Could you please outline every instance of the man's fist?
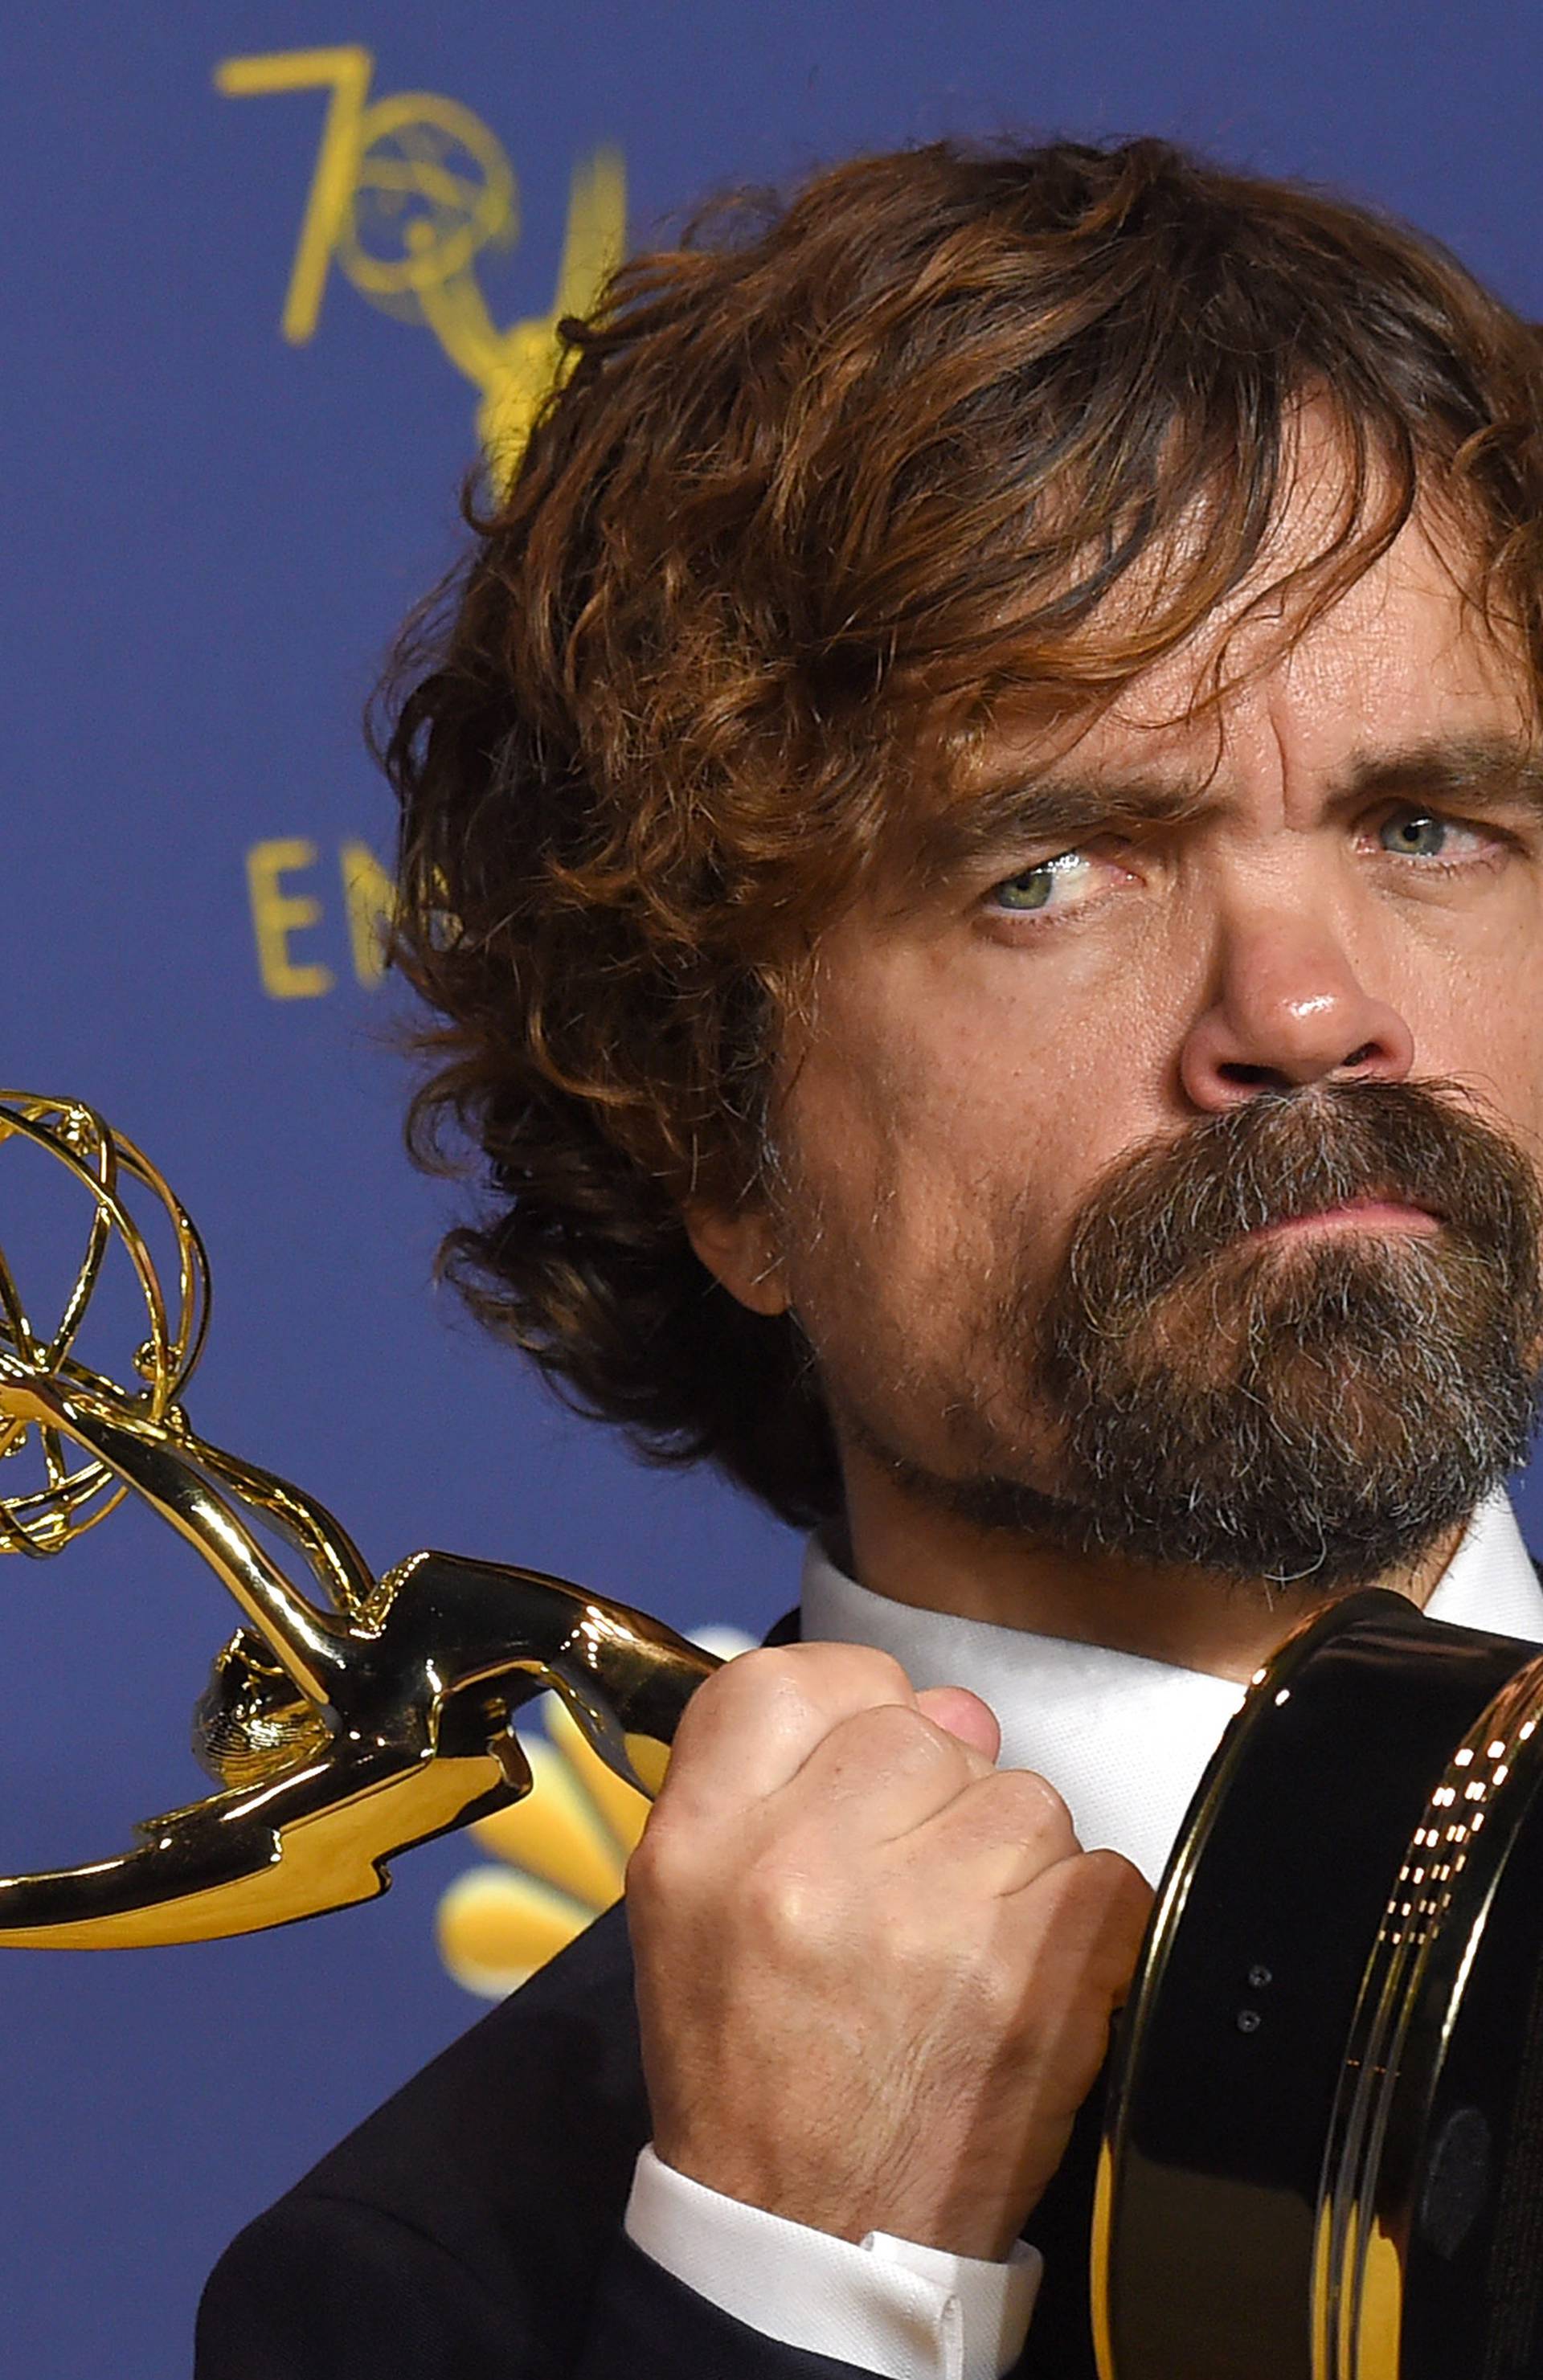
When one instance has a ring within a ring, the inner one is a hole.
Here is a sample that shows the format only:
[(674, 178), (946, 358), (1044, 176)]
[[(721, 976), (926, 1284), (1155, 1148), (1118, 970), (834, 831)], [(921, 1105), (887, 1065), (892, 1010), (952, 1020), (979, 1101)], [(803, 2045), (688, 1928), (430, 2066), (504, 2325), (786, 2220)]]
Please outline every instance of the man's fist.
[(851, 2240), (873, 2229), (977, 2257), (1003, 2256), (1062, 2159), (1075, 2114), (1101, 2065), (1112, 2012), (1127, 1989), (1151, 1898), (1144, 1880), (1115, 1852), (1081, 1852), (1063, 1803), (1041, 1778), (993, 1767), (999, 1731), (987, 1706), (960, 1688), (917, 1694), (891, 1657), (867, 1648), (817, 1643), (743, 1655), (698, 1690), (679, 1729), (666, 1781), (628, 1870), (627, 1899), (656, 2153), (677, 2170), (721, 2192)]

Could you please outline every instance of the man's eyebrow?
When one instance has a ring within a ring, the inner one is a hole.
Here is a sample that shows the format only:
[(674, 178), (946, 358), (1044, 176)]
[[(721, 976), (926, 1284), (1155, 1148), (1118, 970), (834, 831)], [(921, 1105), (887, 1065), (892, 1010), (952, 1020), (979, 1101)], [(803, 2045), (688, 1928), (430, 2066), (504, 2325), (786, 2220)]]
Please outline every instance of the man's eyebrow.
[[(956, 871), (1017, 851), (1072, 844), (1094, 832), (1187, 823), (1220, 808), (1225, 799), (1220, 770), (1192, 780), (1136, 775), (1106, 778), (1037, 771), (1027, 762), (976, 783), (917, 822), (910, 856), (920, 882), (937, 884)], [(1328, 804), (1338, 810), (1380, 798), (1399, 797), (1444, 805), (1464, 801), (1525, 808), (1543, 819), (1543, 750), (1530, 738), (1498, 734), (1425, 741), (1402, 749), (1375, 751), (1355, 758)]]
[(975, 784), (919, 821), (911, 856), (922, 880), (934, 883), (974, 863), (1030, 847), (1071, 844), (1091, 832), (1128, 827), (1179, 824), (1218, 805), (1216, 783), (1136, 776), (1111, 779), (1036, 772), (1031, 763), (1027, 764)]
[(1531, 739), (1500, 735), (1487, 735), (1463, 738), (1432, 740), (1402, 751), (1366, 754), (1354, 763), (1335, 801), (1338, 807), (1381, 798), (1429, 801), (1434, 807), (1467, 803), (1523, 808), (1543, 818), (1543, 750)]

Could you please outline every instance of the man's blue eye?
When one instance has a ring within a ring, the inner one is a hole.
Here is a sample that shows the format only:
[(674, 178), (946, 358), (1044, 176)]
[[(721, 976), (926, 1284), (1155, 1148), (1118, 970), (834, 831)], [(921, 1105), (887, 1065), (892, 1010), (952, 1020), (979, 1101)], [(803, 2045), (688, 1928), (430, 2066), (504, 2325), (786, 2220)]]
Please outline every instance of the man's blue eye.
[(1087, 853), (1074, 849), (1052, 856), (1023, 869), (992, 887), (991, 899), (1000, 908), (1020, 914), (1045, 909), (1052, 904), (1059, 908), (1082, 905), (1095, 880), (1095, 868)]
[(1016, 911), (1029, 911), (1043, 908), (1051, 897), (1054, 873), (1054, 863), (1046, 860), (1004, 880), (994, 888), (993, 897), (1001, 906)]
[(1442, 856), (1451, 829), (1448, 821), (1427, 813), (1405, 810), (1387, 820), (1379, 831), (1379, 837), (1384, 848), (1400, 855), (1420, 857), (1435, 857)]

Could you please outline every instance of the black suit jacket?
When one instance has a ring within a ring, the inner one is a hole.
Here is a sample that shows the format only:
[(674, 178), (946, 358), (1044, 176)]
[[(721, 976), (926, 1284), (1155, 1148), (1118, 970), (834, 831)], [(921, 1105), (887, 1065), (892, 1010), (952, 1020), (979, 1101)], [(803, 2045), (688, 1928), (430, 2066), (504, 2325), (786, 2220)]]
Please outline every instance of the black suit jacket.
[[(234, 2242), (209, 2280), (199, 2319), (196, 2380), (858, 2380), (858, 2368), (784, 2346), (745, 2327), (658, 2267), (625, 2239), (621, 2223), (637, 2155), (650, 2135), (624, 1912), (616, 1908), (409, 2083)], [(1063, 2170), (1029, 2228), (1047, 2267), (1026, 2351), (1014, 2372), (1025, 2380), (1094, 2380), (1085, 2271), (1097, 2113), (1089, 2105)]]

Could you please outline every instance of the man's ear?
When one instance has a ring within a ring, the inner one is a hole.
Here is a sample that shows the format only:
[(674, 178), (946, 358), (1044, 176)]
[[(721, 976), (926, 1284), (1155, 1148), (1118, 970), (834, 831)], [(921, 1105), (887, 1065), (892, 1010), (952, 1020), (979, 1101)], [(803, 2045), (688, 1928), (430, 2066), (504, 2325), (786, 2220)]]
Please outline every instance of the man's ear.
[(710, 1272), (740, 1303), (754, 1312), (772, 1317), (786, 1311), (790, 1302), (778, 1238), (771, 1219), (762, 1207), (748, 1205), (732, 1211), (697, 1207), (685, 1209), (684, 1218), (692, 1249)]

